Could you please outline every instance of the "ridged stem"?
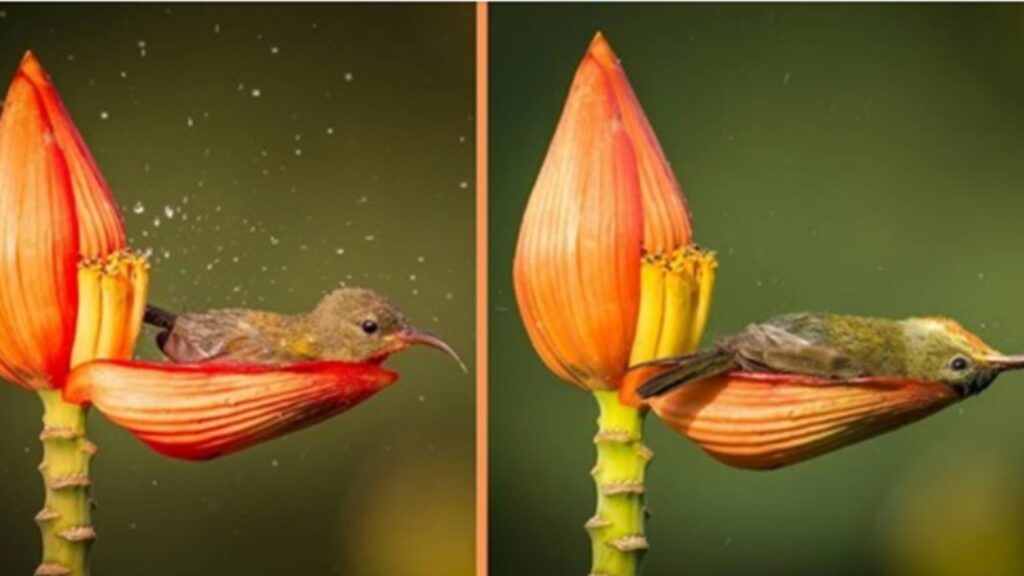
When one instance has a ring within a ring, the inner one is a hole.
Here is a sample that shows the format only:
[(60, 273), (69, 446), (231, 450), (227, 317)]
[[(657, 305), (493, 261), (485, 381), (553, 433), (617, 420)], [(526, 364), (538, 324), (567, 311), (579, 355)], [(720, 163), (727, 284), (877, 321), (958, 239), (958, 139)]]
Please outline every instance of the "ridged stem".
[(585, 525), (592, 541), (592, 566), (590, 576), (634, 576), (639, 574), (641, 559), (648, 546), (644, 531), (646, 511), (644, 504), (644, 474), (653, 453), (642, 443), (644, 412), (640, 409), (620, 403), (618, 392), (613, 390), (593, 393), (599, 405), (598, 431), (594, 438), (598, 460), (592, 471), (597, 493), (597, 512)]
[(44, 405), (43, 430), (40, 436), (43, 447), (43, 460), (39, 467), (46, 491), (44, 508), (35, 516), (42, 536), (43, 561), (35, 572), (35, 576), (89, 576), (88, 560), (89, 548), (96, 535), (91, 522), (91, 511), (89, 465), (96, 448), (86, 437), (86, 409), (62, 401), (60, 391), (46, 390), (38, 392)]

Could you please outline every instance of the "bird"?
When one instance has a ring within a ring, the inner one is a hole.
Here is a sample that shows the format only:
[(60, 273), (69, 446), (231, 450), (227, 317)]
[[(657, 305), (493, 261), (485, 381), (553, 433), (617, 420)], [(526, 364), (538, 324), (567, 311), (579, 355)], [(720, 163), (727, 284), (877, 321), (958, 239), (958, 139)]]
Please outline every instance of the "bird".
[(174, 363), (193, 364), (211, 363), (226, 364), (282, 364), (316, 361), (380, 364), (389, 356), (414, 344), (423, 344), (440, 350), (451, 356), (465, 372), (465, 365), (451, 346), (435, 334), (412, 325), (396, 306), (373, 290), (349, 287), (336, 289), (324, 296), (310, 312), (291, 315), (246, 308), (217, 309), (205, 312), (177, 314), (153, 305), (147, 305), (143, 322), (158, 328), (156, 343), (165, 356)]
[(942, 317), (918, 317), (899, 320), (838, 314), (801, 312), (774, 317), (765, 322), (751, 324), (738, 333), (718, 339), (711, 348), (691, 354), (657, 360), (636, 366), (658, 367), (665, 370), (638, 387), (638, 395), (645, 400), (662, 396), (682, 386), (735, 372), (756, 374), (789, 375), (806, 379), (811, 378), (822, 384), (841, 383), (870, 378), (894, 378), (917, 382), (943, 383), (963, 399), (981, 393), (1004, 371), (1024, 368), (1024, 356), (1007, 356), (997, 352), (954, 320)]

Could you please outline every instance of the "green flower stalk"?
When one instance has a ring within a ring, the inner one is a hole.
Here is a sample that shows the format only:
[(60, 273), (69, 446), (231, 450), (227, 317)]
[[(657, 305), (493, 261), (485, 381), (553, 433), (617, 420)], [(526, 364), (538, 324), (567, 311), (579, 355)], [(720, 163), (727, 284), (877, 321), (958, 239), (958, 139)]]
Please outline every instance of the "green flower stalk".
[(597, 505), (595, 514), (584, 524), (592, 540), (592, 575), (635, 574), (639, 572), (639, 564), (648, 545), (644, 532), (645, 509), (644, 502), (645, 487), (644, 478), (647, 465), (654, 454), (642, 443), (644, 414), (641, 409), (620, 403), (617, 391), (595, 391), (594, 395), (599, 406), (598, 431), (594, 438), (597, 454), (597, 461), (591, 473), (595, 482)]
[(39, 468), (45, 486), (46, 496), (44, 507), (35, 517), (42, 535), (43, 556), (41, 565), (36, 571), (36, 576), (88, 575), (88, 552), (96, 533), (91, 521), (91, 509), (89, 464), (97, 448), (86, 437), (86, 409), (62, 401), (59, 391), (44, 390), (39, 392), (44, 405), (43, 430), (40, 436), (43, 447), (43, 460)]
[(514, 265), (514, 280), (518, 305), (531, 342), (546, 365), (562, 379), (595, 395), (600, 409), (596, 436), (597, 462), (593, 471), (597, 492), (597, 512), (585, 525), (592, 539), (593, 559), (591, 576), (627, 576), (639, 573), (642, 555), (649, 548), (644, 529), (645, 472), (653, 454), (643, 443), (644, 407), (635, 393), (636, 385), (650, 375), (650, 369), (629, 370), (631, 366), (692, 351), (701, 339), (709, 312), (716, 267), (714, 256), (693, 246), (689, 219), (680, 187), (613, 51), (598, 33), (579, 66), (558, 125), (523, 218)]

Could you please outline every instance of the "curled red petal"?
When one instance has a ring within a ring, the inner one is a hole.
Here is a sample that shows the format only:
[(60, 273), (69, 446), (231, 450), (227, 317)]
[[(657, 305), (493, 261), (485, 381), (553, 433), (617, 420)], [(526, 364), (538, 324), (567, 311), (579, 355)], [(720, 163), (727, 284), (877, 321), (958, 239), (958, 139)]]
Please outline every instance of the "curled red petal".
[(76, 318), (77, 294), (78, 231), (74, 211), (74, 201), (68, 169), (61, 153), (41, 95), (35, 85), (19, 71), (9, 88), (0, 120), (0, 374), (22, 386), (34, 389), (59, 387), (67, 371)]
[(650, 405), (656, 414), (671, 427), (691, 440), (716, 459), (732, 466), (751, 469), (772, 469), (806, 460), (895, 429), (925, 417), (959, 400), (958, 394), (944, 384), (885, 378), (864, 378), (847, 381), (836, 381), (782, 374), (768, 375), (745, 373), (733, 373), (722, 377), (691, 383), (652, 401)]
[(126, 244), (122, 216), (108, 185), (49, 77), (33, 54), (29, 52), (23, 57), (18, 75), (30, 81), (37, 91), (52, 128), (56, 141), (66, 160), (74, 194), (75, 208), (80, 238), (79, 254), (90, 259), (102, 257), (125, 248)]
[(116, 361), (96, 361), (79, 366), (69, 376), (64, 395), (66, 401), (78, 404), (91, 403), (110, 420), (127, 429), (154, 450), (167, 456), (189, 460), (205, 460), (228, 454), (314, 424), (354, 407), (396, 380), (397, 374), (373, 364), (353, 364), (337, 362), (315, 362), (278, 366), (256, 365), (189, 365)]

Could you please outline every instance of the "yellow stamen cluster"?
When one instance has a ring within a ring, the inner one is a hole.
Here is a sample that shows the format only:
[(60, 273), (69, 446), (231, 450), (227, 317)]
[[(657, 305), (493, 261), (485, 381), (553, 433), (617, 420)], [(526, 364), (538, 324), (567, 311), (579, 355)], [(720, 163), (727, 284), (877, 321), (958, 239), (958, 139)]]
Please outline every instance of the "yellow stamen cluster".
[(71, 368), (95, 359), (125, 359), (130, 357), (141, 328), (147, 298), (149, 263), (144, 255), (123, 251), (112, 254), (101, 260), (86, 261), (80, 264), (78, 272), (79, 302), (75, 337), (71, 360)]
[(641, 297), (636, 332), (629, 363), (633, 365), (660, 358), (682, 355), (691, 352), (698, 346), (706, 326), (710, 308), (717, 264), (714, 253), (695, 247), (687, 247), (668, 254), (644, 254), (641, 269)]

